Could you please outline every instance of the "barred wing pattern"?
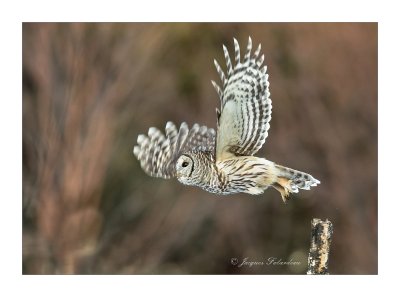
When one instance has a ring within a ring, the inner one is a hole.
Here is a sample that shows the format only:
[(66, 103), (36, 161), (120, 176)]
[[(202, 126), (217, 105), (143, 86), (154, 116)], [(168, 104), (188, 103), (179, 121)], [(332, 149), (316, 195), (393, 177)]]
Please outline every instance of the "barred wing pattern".
[(212, 83), (218, 93), (221, 103), (221, 113), (217, 110), (218, 121), (216, 151), (216, 157), (217, 161), (222, 161), (233, 156), (254, 155), (263, 145), (268, 135), (269, 123), (271, 118), (272, 106), (270, 98), (268, 77), (267, 70), (267, 66), (262, 66), (264, 59), (264, 55), (259, 57), (261, 49), (261, 43), (251, 57), (252, 42), (250, 36), (249, 39), (247, 49), (243, 62), (240, 61), (240, 49), (237, 40), (234, 38), (235, 54), (235, 64), (233, 68), (229, 54), (225, 46), (223, 48), (227, 66), (227, 77), (215, 59), (214, 61), (215, 65), (223, 86), (222, 90), (213, 80)]
[(207, 127), (196, 124), (189, 130), (187, 123), (183, 122), (178, 130), (176, 126), (171, 122), (167, 122), (165, 130), (165, 135), (159, 130), (153, 127), (149, 129), (148, 136), (144, 135), (139, 135), (137, 140), (138, 145), (134, 147), (133, 153), (140, 162), (142, 168), (148, 175), (168, 179), (176, 176), (175, 164), (180, 155), (186, 152), (195, 151), (206, 151), (215, 153), (215, 130)]

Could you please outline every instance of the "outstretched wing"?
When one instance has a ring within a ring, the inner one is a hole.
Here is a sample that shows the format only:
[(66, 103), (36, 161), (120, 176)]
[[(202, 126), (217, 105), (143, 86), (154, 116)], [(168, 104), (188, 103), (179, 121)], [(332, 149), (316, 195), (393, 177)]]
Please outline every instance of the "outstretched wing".
[(219, 96), (221, 103), (221, 113), (217, 111), (218, 123), (216, 149), (216, 158), (218, 162), (234, 155), (253, 155), (262, 147), (268, 135), (269, 123), (271, 118), (272, 106), (270, 98), (268, 77), (267, 70), (267, 66), (262, 66), (264, 59), (264, 54), (260, 58), (261, 43), (251, 57), (252, 42), (250, 36), (249, 38), (247, 49), (243, 62), (240, 61), (240, 49), (237, 40), (234, 38), (235, 52), (235, 64), (232, 68), (232, 65), (229, 54), (225, 46), (223, 48), (227, 66), (227, 76), (222, 70), (218, 63), (214, 60), (215, 65), (221, 79), (223, 87), (222, 90), (213, 80), (212, 83)]
[(215, 152), (215, 130), (207, 127), (196, 124), (190, 129), (186, 123), (182, 123), (179, 129), (171, 122), (167, 122), (165, 130), (165, 135), (159, 130), (153, 127), (149, 129), (148, 136), (142, 134), (138, 136), (137, 140), (138, 144), (134, 147), (133, 152), (136, 157), (140, 162), (142, 169), (150, 176), (166, 178), (167, 179), (176, 176), (175, 164), (180, 155), (186, 152), (195, 150)]

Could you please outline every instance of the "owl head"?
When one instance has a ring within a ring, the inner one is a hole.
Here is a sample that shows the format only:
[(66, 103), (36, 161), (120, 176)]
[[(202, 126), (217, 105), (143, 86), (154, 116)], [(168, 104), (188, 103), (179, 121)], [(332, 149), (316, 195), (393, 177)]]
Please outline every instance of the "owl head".
[(194, 160), (190, 155), (184, 154), (179, 157), (176, 163), (176, 169), (177, 179), (182, 183), (187, 185), (191, 185), (195, 184), (195, 173), (194, 175), (195, 168), (195, 164)]

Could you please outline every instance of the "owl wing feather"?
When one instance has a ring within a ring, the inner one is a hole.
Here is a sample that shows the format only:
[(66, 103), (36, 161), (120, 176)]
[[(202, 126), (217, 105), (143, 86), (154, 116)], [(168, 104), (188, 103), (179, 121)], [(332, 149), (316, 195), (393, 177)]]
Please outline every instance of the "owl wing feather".
[(134, 147), (133, 152), (136, 157), (140, 162), (142, 168), (148, 175), (168, 179), (176, 176), (175, 163), (180, 156), (186, 152), (195, 150), (215, 152), (215, 140), (216, 134), (214, 129), (196, 124), (190, 129), (184, 121), (178, 130), (176, 126), (171, 122), (167, 122), (165, 130), (165, 136), (159, 129), (152, 127), (150, 128), (147, 136), (142, 134), (138, 136), (137, 143), (139, 144)]
[(221, 161), (233, 156), (254, 155), (262, 146), (267, 138), (272, 109), (272, 103), (270, 97), (269, 86), (267, 70), (267, 66), (262, 66), (264, 59), (264, 54), (260, 58), (261, 43), (251, 57), (252, 42), (250, 36), (243, 62), (240, 61), (240, 49), (237, 40), (234, 38), (235, 52), (235, 65), (232, 66), (229, 54), (225, 46), (223, 48), (227, 66), (227, 74), (225, 74), (215, 59), (214, 62), (222, 82), (222, 90), (213, 80), (212, 83), (219, 96), (221, 103), (221, 111), (218, 115), (217, 128), (216, 153), (216, 160)]

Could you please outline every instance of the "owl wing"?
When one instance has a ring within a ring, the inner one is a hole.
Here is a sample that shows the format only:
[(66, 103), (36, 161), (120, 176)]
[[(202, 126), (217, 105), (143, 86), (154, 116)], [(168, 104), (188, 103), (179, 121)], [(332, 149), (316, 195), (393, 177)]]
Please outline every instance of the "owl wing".
[(247, 49), (243, 62), (240, 59), (240, 49), (237, 40), (234, 38), (235, 52), (235, 64), (232, 68), (232, 65), (229, 54), (225, 46), (223, 48), (227, 66), (227, 76), (222, 70), (218, 63), (214, 60), (215, 65), (221, 79), (223, 87), (222, 90), (213, 80), (212, 83), (219, 96), (221, 103), (221, 112), (217, 111), (218, 122), (216, 148), (216, 158), (218, 162), (234, 155), (253, 155), (262, 147), (268, 135), (269, 123), (271, 118), (272, 106), (270, 96), (267, 70), (267, 66), (262, 66), (264, 59), (264, 54), (260, 58), (261, 43), (251, 57), (252, 42), (250, 36), (249, 39)]
[(182, 123), (179, 129), (171, 122), (167, 122), (165, 130), (165, 135), (159, 130), (153, 127), (149, 129), (148, 136), (144, 135), (139, 135), (137, 140), (138, 144), (134, 147), (133, 152), (136, 157), (140, 162), (142, 168), (148, 175), (168, 179), (176, 176), (175, 164), (177, 160), (183, 153), (195, 150), (215, 152), (215, 140), (216, 134), (214, 129), (196, 124), (190, 129), (186, 123)]

